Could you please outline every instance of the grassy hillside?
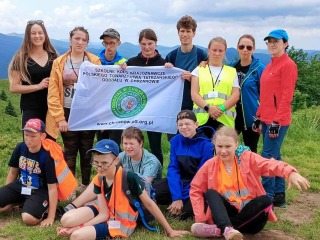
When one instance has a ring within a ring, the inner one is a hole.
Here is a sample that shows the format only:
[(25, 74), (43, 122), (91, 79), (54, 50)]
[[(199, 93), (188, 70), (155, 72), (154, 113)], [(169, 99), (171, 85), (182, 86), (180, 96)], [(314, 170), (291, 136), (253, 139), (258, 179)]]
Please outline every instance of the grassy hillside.
[[(307, 177), (311, 183), (311, 191), (319, 192), (320, 188), (320, 152), (319, 148), (320, 144), (320, 108), (314, 108), (296, 112), (293, 117), (293, 123), (289, 130), (284, 143), (282, 154), (285, 161), (293, 165), (299, 170), (301, 174)], [(8, 169), (7, 164), (13, 149), (18, 142), (22, 141), (21, 124), (21, 114), (17, 117), (11, 117), (3, 112), (9, 101), (0, 100), (0, 185), (4, 184)], [(0, 222), (6, 220), (6, 226), (0, 230), (0, 239), (61, 239), (56, 236), (54, 227), (44, 229), (39, 227), (27, 227), (23, 225), (17, 213), (0, 214)], [(267, 229), (278, 229), (287, 232), (305, 239), (319, 239), (316, 229), (320, 228), (320, 218), (319, 209), (314, 209), (314, 218), (311, 223), (297, 224), (285, 220), (281, 220), (275, 224), (268, 223)], [(0, 94), (3, 89), (15, 108), (17, 113), (19, 113), (19, 102), (20, 96), (8, 93), (8, 80), (0, 80)], [(165, 239), (164, 234), (160, 235), (149, 232), (143, 229), (139, 229), (131, 239)], [(170, 218), (170, 223), (176, 228), (189, 230), (193, 221), (180, 222)], [(169, 146), (164, 135), (163, 140), (163, 147), (165, 155), (165, 170), (168, 163), (168, 158)], [(296, 190), (288, 191), (288, 203), (291, 204), (294, 198), (298, 193)], [(196, 239), (191, 236), (187, 236), (182, 239)], [(57, 220), (55, 226), (59, 225)], [(259, 146), (261, 151), (261, 142)]]

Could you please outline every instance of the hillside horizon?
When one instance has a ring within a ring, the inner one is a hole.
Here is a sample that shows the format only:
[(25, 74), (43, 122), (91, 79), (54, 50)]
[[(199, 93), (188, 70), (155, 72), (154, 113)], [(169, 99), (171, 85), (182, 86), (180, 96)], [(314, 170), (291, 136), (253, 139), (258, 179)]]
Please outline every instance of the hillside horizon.
[[(0, 79), (4, 79), (8, 78), (8, 66), (11, 59), (14, 54), (19, 48), (21, 44), (24, 34), (15, 33), (4, 34), (0, 33), (0, 44), (2, 48), (6, 50), (1, 52), (0, 65)], [(140, 51), (139, 45), (128, 42), (123, 42), (118, 49), (119, 53), (127, 59), (137, 55)], [(69, 50), (69, 44), (68, 40), (57, 40), (51, 38), (50, 40), (60, 55)], [(260, 59), (262, 63), (266, 64), (269, 63), (271, 57), (270, 56), (266, 49), (255, 49), (254, 57)], [(93, 42), (93, 41), (88, 44), (87, 50), (92, 53), (97, 54), (103, 49), (101, 42)], [(174, 46), (168, 46), (158, 45), (157, 49), (163, 58), (171, 51), (179, 46), (178, 44)], [(227, 49), (226, 57), (228, 61), (232, 60), (237, 56), (237, 51), (233, 46)], [(303, 50), (311, 56), (315, 55), (320, 53), (320, 51), (316, 50)], [(200, 46), (199, 47), (206, 50), (206, 47)]]

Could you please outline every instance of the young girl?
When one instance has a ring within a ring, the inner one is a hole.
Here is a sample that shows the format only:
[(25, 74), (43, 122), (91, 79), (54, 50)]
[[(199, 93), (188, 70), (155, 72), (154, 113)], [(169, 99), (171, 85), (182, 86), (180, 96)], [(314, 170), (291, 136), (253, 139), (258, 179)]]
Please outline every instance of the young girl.
[[(262, 230), (268, 220), (273, 221), (277, 220), (272, 210), (272, 201), (266, 194), (263, 188), (260, 180), (261, 176), (280, 176), (288, 179), (288, 190), (294, 184), (299, 190), (310, 187), (308, 180), (301, 176), (295, 168), (283, 162), (272, 159), (266, 159), (255, 153), (248, 150), (248, 147), (238, 146), (238, 137), (237, 133), (234, 129), (224, 126), (217, 131), (214, 139), (214, 143), (216, 151), (216, 157), (209, 160), (199, 170), (191, 183), (190, 196), (195, 216), (196, 223), (192, 225), (191, 231), (195, 235), (201, 237), (215, 237), (223, 235), (227, 240), (241, 240), (243, 235), (239, 232), (254, 234)], [(208, 211), (205, 211), (205, 206), (204, 204), (205, 198), (208, 205)]]
[[(129, 237), (134, 231), (137, 225), (138, 212), (130, 204), (125, 194), (122, 190), (122, 167), (118, 166), (119, 160), (119, 147), (113, 140), (100, 140), (92, 150), (93, 156), (91, 164), (97, 169), (98, 173), (93, 179), (94, 187), (94, 191), (98, 197), (98, 206), (88, 205), (77, 209), (73, 209), (64, 214), (61, 221), (63, 227), (56, 228), (59, 236), (70, 236), (70, 239), (83, 239), (87, 240), (111, 237)], [(136, 173), (129, 171), (127, 177), (128, 185), (130, 190), (135, 197), (139, 197), (143, 204), (165, 229), (169, 237), (183, 236), (189, 232), (186, 231), (179, 231), (173, 230), (153, 200), (150, 199), (144, 188), (143, 184)]]

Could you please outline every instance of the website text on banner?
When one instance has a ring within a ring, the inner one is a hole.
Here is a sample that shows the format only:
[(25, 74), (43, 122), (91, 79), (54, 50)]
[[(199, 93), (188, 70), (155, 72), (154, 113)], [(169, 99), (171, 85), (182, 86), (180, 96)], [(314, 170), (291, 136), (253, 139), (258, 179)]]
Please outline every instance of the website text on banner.
[(180, 111), (183, 91), (183, 81), (180, 77), (183, 70), (176, 68), (154, 67), (128, 67), (124, 71), (118, 66), (100, 66), (94, 65), (88, 62), (84, 62), (81, 66), (80, 70), (79, 79), (76, 85), (75, 95), (73, 99), (69, 121), (69, 127), (71, 131), (88, 130), (124, 129), (130, 126), (134, 126), (144, 130), (168, 133), (176, 133), (176, 115)]

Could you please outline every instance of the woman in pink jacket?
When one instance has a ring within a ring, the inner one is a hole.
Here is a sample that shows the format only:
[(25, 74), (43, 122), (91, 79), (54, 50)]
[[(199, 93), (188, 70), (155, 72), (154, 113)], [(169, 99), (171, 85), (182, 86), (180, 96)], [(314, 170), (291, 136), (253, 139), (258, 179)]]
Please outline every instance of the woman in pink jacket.
[[(216, 156), (205, 163), (199, 170), (191, 183), (190, 195), (196, 223), (192, 225), (191, 230), (193, 234), (199, 237), (218, 237), (222, 235), (228, 240), (238, 240), (242, 239), (242, 233), (254, 234), (262, 230), (267, 221), (277, 221), (276, 217), (272, 210), (272, 201), (266, 194), (260, 180), (261, 176), (280, 176), (288, 179), (288, 190), (294, 184), (299, 190), (310, 187), (308, 180), (301, 176), (295, 168), (281, 161), (277, 161), (273, 159), (266, 159), (257, 154), (250, 151), (248, 147), (242, 146), (238, 146), (238, 135), (234, 129), (226, 127), (222, 127), (217, 131), (213, 141), (216, 149)], [(208, 207), (205, 211), (205, 201)]]

